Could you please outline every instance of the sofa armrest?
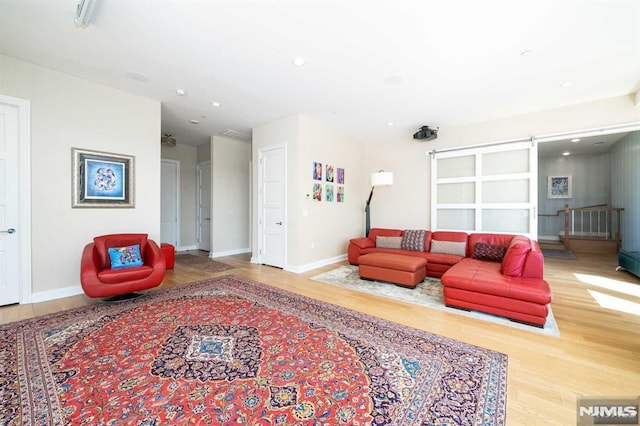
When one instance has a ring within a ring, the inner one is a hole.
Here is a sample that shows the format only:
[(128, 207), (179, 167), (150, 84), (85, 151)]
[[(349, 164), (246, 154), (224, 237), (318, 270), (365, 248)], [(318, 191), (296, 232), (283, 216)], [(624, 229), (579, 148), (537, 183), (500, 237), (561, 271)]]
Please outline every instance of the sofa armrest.
[(155, 241), (151, 240), (147, 240), (147, 245), (143, 256), (145, 265), (151, 266), (155, 269), (166, 269), (166, 264), (164, 256), (162, 253), (160, 248)]
[(350, 239), (350, 244), (354, 244), (355, 245), (359, 248), (361, 249), (372, 248), (376, 246), (376, 245), (375, 241), (365, 237), (361, 238)]

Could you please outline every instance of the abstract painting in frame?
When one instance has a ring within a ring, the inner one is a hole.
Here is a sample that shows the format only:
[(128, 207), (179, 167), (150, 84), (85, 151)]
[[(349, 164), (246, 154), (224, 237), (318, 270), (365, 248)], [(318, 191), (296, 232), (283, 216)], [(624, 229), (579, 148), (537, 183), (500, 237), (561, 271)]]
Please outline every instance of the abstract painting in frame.
[(572, 198), (572, 175), (565, 175), (563, 176), (548, 176), (548, 199), (559, 198)]
[(134, 208), (134, 156), (72, 148), (72, 173), (73, 177), (72, 188), (72, 208)]

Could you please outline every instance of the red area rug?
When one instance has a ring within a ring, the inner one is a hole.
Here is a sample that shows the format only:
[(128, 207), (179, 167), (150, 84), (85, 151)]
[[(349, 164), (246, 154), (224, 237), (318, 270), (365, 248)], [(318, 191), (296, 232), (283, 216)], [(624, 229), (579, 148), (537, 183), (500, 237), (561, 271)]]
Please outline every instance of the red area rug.
[(507, 359), (506, 355), (372, 317), (234, 276), (224, 276), (166, 290), (153, 291), (133, 300), (108, 304), (102, 303), (55, 314), (0, 326), (0, 424), (140, 424), (144, 425), (221, 424), (282, 425), (301, 424), (348, 425), (418, 424), (501, 425), (505, 423)]

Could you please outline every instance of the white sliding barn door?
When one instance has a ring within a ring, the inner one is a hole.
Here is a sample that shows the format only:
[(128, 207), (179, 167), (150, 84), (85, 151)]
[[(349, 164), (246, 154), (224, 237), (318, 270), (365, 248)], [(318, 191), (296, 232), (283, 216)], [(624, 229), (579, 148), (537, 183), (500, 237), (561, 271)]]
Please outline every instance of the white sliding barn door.
[(537, 240), (537, 147), (534, 141), (501, 144), (432, 153), (431, 171), (432, 175), (431, 230), (457, 230), (471, 232), (506, 233), (525, 235)]

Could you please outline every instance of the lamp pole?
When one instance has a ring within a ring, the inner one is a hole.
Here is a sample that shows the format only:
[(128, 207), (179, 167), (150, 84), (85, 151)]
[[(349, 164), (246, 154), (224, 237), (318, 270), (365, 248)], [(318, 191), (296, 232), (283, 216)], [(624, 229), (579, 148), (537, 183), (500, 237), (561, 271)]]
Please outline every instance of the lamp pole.
[(366, 203), (365, 209), (366, 217), (366, 235), (364, 236), (368, 237), (370, 232), (370, 203), (372, 198), (373, 192), (375, 187), (373, 185), (371, 188), (370, 194)]

